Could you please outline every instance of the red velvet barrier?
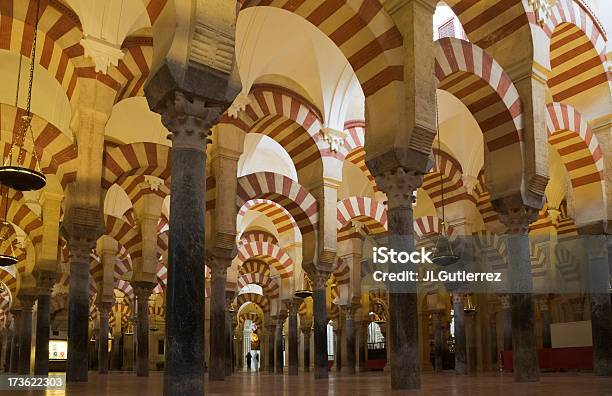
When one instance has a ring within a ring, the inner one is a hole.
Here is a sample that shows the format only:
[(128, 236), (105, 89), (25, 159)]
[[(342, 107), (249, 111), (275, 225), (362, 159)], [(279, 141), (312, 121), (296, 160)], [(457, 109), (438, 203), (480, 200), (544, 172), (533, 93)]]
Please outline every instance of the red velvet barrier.
[[(551, 348), (541, 349), (538, 351), (540, 368), (547, 369), (593, 369), (593, 354), (592, 347), (569, 347), (567, 348)], [(506, 351), (502, 352), (503, 370), (512, 370), (512, 351)]]
[(365, 364), (366, 369), (371, 370), (384, 370), (384, 368), (386, 364), (386, 359), (370, 359), (366, 360), (366, 366)]

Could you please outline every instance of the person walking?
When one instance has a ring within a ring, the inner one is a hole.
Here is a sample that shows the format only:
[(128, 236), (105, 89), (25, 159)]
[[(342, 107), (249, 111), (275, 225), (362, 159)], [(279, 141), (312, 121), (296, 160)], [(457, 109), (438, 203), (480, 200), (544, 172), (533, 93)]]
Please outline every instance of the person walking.
[(250, 352), (251, 351), (249, 351), (246, 356), (247, 366), (247, 371), (251, 371), (251, 364), (252, 356)]

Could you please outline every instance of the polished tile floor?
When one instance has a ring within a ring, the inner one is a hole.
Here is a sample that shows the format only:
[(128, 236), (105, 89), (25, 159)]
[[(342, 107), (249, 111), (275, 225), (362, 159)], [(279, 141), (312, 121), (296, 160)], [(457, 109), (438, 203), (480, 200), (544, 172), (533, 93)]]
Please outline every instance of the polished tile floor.
[[(514, 383), (510, 374), (499, 375), (457, 376), (452, 373), (422, 374), (422, 387), (421, 391), (390, 392), (389, 378), (380, 372), (360, 374), (355, 376), (330, 374), (329, 380), (314, 380), (312, 374), (302, 373), (297, 377), (281, 376), (264, 373), (239, 373), (223, 382), (206, 382), (206, 395), (288, 395), (292, 396), (307, 395), (346, 395), (350, 396), (365, 395), (372, 396), (394, 394), (428, 396), (462, 396), (466, 395), (481, 396), (504, 395), (521, 396), (612, 396), (612, 378), (603, 378), (584, 373), (566, 373), (542, 374), (541, 383), (521, 384)], [(119, 373), (112, 373), (107, 376), (100, 376), (92, 372), (88, 383), (69, 385), (66, 391), (48, 391), (48, 395), (107, 395), (124, 396), (141, 395), (162, 396), (162, 374), (158, 372), (152, 373), (149, 378), (137, 378), (133, 374)], [(37, 394), (41, 395), (45, 392), (21, 392), (2, 392), (6, 394), (13, 393), (17, 395)]]

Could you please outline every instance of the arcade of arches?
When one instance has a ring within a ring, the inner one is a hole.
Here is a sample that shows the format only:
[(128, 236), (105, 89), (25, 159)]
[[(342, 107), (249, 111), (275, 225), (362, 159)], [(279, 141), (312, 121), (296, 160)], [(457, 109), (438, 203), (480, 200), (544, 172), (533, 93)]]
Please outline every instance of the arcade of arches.
[[(360, 388), (383, 395), (391, 389), (422, 389), (434, 394), (455, 394), (465, 383), (474, 392), (574, 393), (603, 394), (612, 386), (612, 313), (609, 289), (612, 258), (612, 90), (611, 54), (612, 9), (606, 0), (239, 0), (41, 0), (37, 17), (37, 0), (0, 0), (0, 138), (6, 155), (26, 107), (27, 85), (16, 77), (27, 74), (36, 25), (37, 42), (31, 110), (33, 139), (23, 142), (26, 159), (35, 151), (48, 184), (41, 190), (22, 192), (3, 187), (0, 206), (6, 221), (0, 237), (0, 253), (16, 255), (17, 264), (0, 268), (0, 372), (39, 375), (65, 370), (69, 394), (115, 394), (147, 388), (155, 395), (201, 395), (207, 392), (316, 392), (347, 394)], [(503, 292), (488, 284), (476, 291), (456, 282), (420, 281), (403, 288), (373, 280), (372, 247), (386, 246), (397, 250), (432, 249), (444, 235), (464, 264), (499, 272), (509, 285)]]

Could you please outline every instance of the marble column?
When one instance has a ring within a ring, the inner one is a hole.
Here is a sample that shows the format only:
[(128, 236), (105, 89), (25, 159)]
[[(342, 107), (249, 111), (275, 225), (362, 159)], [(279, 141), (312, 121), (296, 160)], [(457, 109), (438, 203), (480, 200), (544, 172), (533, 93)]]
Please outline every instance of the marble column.
[(363, 373), (366, 369), (366, 362), (367, 340), (368, 342), (367, 331), (369, 322), (365, 320), (356, 323), (356, 327), (359, 332), (359, 339), (357, 343), (358, 351), (358, 370)]
[(467, 361), (466, 340), (465, 317), (463, 295), (457, 293), (453, 295), (454, 328), (455, 346), (455, 374), (462, 375), (467, 374)]
[(511, 206), (498, 211), (500, 220), (507, 228), (507, 256), (511, 289), (512, 332), (513, 348), (513, 374), (516, 382), (539, 382), (539, 366), (537, 350), (534, 301), (533, 294), (533, 281), (531, 271), (531, 261), (528, 234), (529, 226), (537, 217), (538, 210), (525, 206)]
[(297, 313), (302, 300), (303, 299), (295, 299), (287, 304), (288, 318), (288, 335), (287, 339), (288, 349), (288, 375), (298, 375), (299, 358), (298, 353), (298, 326)]
[(443, 345), (442, 328), (444, 317), (444, 311), (436, 311), (431, 314), (432, 322), (432, 326), (434, 342), (434, 368), (435, 372), (441, 372), (443, 369)]
[(235, 310), (231, 306), (232, 301), (234, 296), (233, 292), (229, 293), (226, 293), (225, 305), (227, 310), (226, 309), (225, 322), (225, 359), (224, 363), (225, 369), (224, 376), (231, 376), (233, 369), (233, 325), (232, 327), (233, 315), (235, 314)]
[[(391, 389), (420, 389), (420, 370), (417, 297), (416, 282), (388, 282), (389, 297), (388, 337), (387, 346), (390, 352)], [(379, 189), (387, 194), (388, 202), (388, 247), (398, 252), (411, 252), (415, 250), (413, 223), (412, 195), (416, 188), (422, 184), (422, 174), (399, 167), (375, 176)], [(387, 265), (390, 273), (400, 273), (406, 270), (416, 270), (416, 266), (396, 263)]]
[(593, 347), (593, 371), (596, 376), (612, 376), (612, 306), (609, 288), (610, 260), (609, 244), (612, 247), (612, 236), (603, 234), (603, 230), (592, 230), (585, 232), (582, 228), (579, 232), (588, 257), (591, 320)]
[(31, 366), (32, 335), (32, 324), (33, 306), (37, 297), (32, 295), (26, 296), (19, 296), (22, 303), (21, 322), (20, 330), (21, 334), (20, 337), (19, 358), (18, 373), (22, 375), (29, 375)]
[(98, 308), (100, 325), (100, 329), (98, 339), (98, 374), (108, 374), (109, 354), (108, 350), (109, 332), (109, 316), (112, 312), (112, 302), (102, 302), (98, 304)]
[(327, 339), (327, 327), (328, 321), (326, 303), (326, 283), (331, 273), (317, 270), (315, 274), (309, 274), (310, 278), (313, 282), (313, 296), (314, 338), (314, 352), (315, 358), (314, 373), (315, 379), (328, 379), (328, 362)]
[(465, 314), (465, 324), (466, 346), (466, 350), (467, 372), (470, 374), (476, 374), (477, 370), (477, 358), (476, 323), (476, 311), (471, 311), (466, 313)]
[(89, 304), (89, 284), (90, 268), (89, 257), (93, 243), (90, 239), (71, 238), (69, 244), (71, 253), (70, 262), (70, 277), (68, 303), (68, 345), (66, 371), (66, 382), (86, 382), (88, 378), (88, 347), (89, 343), (88, 330)]
[(271, 318), (271, 323), (266, 326), (268, 340), (267, 345), (267, 371), (273, 373), (275, 366), (275, 334), (276, 326), (274, 323), (274, 319)]
[(131, 282), (136, 296), (137, 313), (136, 330), (136, 375), (139, 377), (145, 377), (149, 376), (149, 298), (155, 285), (154, 283), (146, 282)]
[(489, 330), (491, 353), (491, 364), (494, 371), (498, 366), (498, 355), (497, 332), (497, 328), (496, 313), (492, 311), (489, 318)]
[(547, 296), (542, 296), (538, 298), (538, 302), (540, 310), (541, 329), (542, 339), (542, 344), (543, 348), (551, 348), (551, 343), (550, 320), (550, 316), (549, 305)]
[(225, 351), (226, 337), (226, 307), (225, 303), (226, 293), (227, 264), (231, 264), (231, 260), (229, 263), (225, 259), (214, 256), (210, 262), (211, 270), (211, 288), (210, 327), (216, 331), (211, 331), (210, 342), (210, 353), (209, 380), (214, 381), (223, 381), (225, 376), (225, 363), (226, 355)]
[(276, 318), (275, 339), (275, 374), (283, 374), (284, 363), (283, 340), (283, 326), (285, 319), (285, 315), (280, 315)]
[[(171, 188), (168, 280), (166, 294), (166, 349), (164, 379), (164, 396), (179, 396), (202, 395), (204, 391), (205, 332), (204, 328), (205, 312), (205, 287), (204, 274), (205, 254), (206, 146), (209, 141), (212, 126), (217, 123), (223, 110), (222, 100), (231, 96), (224, 91), (228, 86), (227, 81), (211, 76), (208, 71), (196, 68), (183, 69), (179, 81), (165, 64), (147, 84), (145, 92), (151, 110), (161, 114), (162, 123), (171, 133)], [(188, 77), (193, 81), (209, 81), (211, 77), (217, 82), (216, 89), (206, 86), (207, 94), (219, 95), (218, 105), (211, 107), (208, 99), (196, 93), (192, 89), (204, 89), (200, 86), (185, 86)], [(221, 349), (224, 354), (224, 339), (221, 335)], [(221, 311), (225, 312), (222, 294)], [(221, 329), (226, 325), (222, 319)], [(222, 375), (225, 369), (221, 365)]]
[(311, 332), (311, 326), (301, 328), (303, 335), (303, 368), (304, 372), (310, 372), (310, 354)]
[[(0, 359), (0, 372), (5, 373), (9, 373), (10, 363), (10, 357), (13, 340), (11, 339), (13, 338), (12, 319), (8, 319), (6, 323), (5, 322), (6, 327), (4, 333), (4, 339), (1, 358)], [(11, 313), (6, 314), (10, 317)]]
[(503, 341), (504, 339), (503, 348), (504, 351), (512, 351), (512, 313), (510, 307), (510, 295), (507, 294), (500, 296), (500, 298), (502, 309), (501, 313), (502, 317), (503, 329)]
[(38, 292), (36, 326), (35, 360), (34, 367), (34, 374), (44, 376), (48, 375), (49, 371), (49, 355), (50, 315), (51, 295), (53, 284), (56, 278), (56, 273), (41, 273), (37, 273)]
[(356, 307), (351, 305), (343, 307), (345, 319), (346, 354), (346, 361), (343, 363), (342, 368), (343, 372), (350, 374), (355, 374), (356, 370), (356, 340), (355, 315)]
[(343, 330), (340, 324), (340, 318), (337, 319), (338, 326), (334, 328), (333, 332), (334, 336), (334, 351), (335, 351), (334, 355), (335, 371), (340, 372), (342, 368), (342, 362), (343, 364), (342, 357), (343, 359), (342, 352), (342, 334)]
[(14, 327), (13, 330), (13, 336), (11, 342), (12, 342), (10, 355), (10, 359), (9, 372), (16, 374), (18, 373), (19, 357), (20, 340), (21, 330), (21, 309), (12, 309)]

